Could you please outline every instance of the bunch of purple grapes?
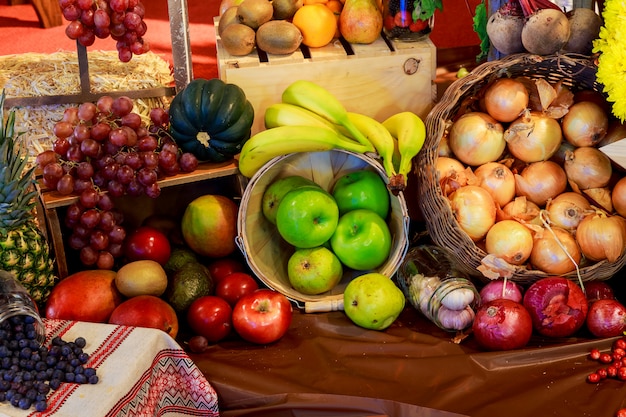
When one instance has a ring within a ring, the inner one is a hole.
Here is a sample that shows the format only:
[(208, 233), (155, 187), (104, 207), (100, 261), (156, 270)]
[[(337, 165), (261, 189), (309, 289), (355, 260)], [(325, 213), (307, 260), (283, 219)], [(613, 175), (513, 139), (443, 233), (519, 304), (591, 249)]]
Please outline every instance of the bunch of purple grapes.
[(55, 139), (51, 150), (44, 151), (37, 155), (37, 163), (42, 172), (42, 183), (47, 189), (55, 190), (62, 195), (78, 195), (78, 200), (66, 208), (65, 224), (71, 231), (68, 241), (70, 247), (80, 252), (81, 262), (87, 266), (96, 266), (101, 269), (113, 269), (116, 258), (121, 256), (126, 232), (122, 224), (124, 215), (115, 209), (113, 198), (126, 195), (135, 196), (145, 195), (151, 198), (157, 198), (161, 191), (158, 180), (182, 172), (192, 172), (198, 167), (198, 160), (193, 154), (181, 152), (178, 146), (168, 134), (169, 115), (164, 108), (153, 108), (150, 112), (150, 123), (145, 123), (139, 114), (133, 112), (133, 101), (125, 96), (115, 97), (103, 96), (95, 103), (88, 102), (66, 109), (61, 120), (54, 124)]
[(63, 15), (69, 22), (66, 28), (66, 35), (71, 39), (76, 40), (83, 46), (92, 46), (96, 38), (103, 39), (109, 37), (117, 41), (116, 46), (120, 61), (129, 62), (134, 54), (139, 55), (150, 51), (149, 43), (143, 39), (147, 29), (147, 25), (144, 20), (145, 8), (140, 0), (58, 0)]

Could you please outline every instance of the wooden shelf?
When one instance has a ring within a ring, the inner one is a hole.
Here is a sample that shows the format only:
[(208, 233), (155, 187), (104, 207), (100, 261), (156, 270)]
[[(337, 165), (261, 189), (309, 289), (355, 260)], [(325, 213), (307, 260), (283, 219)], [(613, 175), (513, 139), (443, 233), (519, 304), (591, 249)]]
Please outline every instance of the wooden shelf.
[[(161, 188), (173, 186), (200, 181), (238, 174), (238, 166), (236, 160), (232, 160), (221, 163), (201, 163), (196, 170), (190, 173), (183, 173), (168, 177), (158, 181)], [(67, 206), (78, 200), (78, 196), (74, 195), (65, 196), (60, 194), (56, 191), (44, 189), (40, 184), (42, 192), (42, 199), (45, 210)]]

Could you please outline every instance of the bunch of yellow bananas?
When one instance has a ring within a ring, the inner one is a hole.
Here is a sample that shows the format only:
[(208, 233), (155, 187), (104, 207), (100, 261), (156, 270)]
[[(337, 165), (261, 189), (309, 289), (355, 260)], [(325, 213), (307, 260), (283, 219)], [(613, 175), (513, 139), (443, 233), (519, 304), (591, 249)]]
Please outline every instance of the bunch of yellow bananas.
[(388, 187), (395, 195), (406, 187), (407, 176), (411, 169), (413, 159), (422, 148), (425, 138), (425, 127), (423, 121), (415, 114), (407, 111), (394, 114), (382, 123), (366, 115), (347, 111), (343, 105), (327, 90), (314, 82), (299, 80), (288, 86), (282, 94), (282, 102), (271, 105), (265, 110), (264, 119), (266, 129), (254, 135), (244, 144), (239, 157), (239, 170), (243, 176), (251, 177), (265, 164), (274, 157), (295, 152), (310, 152), (342, 149), (358, 153), (378, 154), (389, 180)]

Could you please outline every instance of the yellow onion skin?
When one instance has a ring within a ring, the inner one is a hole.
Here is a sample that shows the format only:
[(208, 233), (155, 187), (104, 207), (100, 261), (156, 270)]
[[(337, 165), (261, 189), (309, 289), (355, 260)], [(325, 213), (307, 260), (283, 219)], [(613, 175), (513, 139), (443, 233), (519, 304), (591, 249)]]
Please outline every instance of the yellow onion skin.
[(447, 196), (460, 187), (467, 185), (468, 179), (465, 166), (460, 161), (454, 158), (442, 156), (439, 156), (435, 162), (435, 168), (437, 173), (440, 186), (444, 195)]
[(567, 176), (563, 168), (553, 161), (538, 161), (530, 164), (525, 167), (520, 174), (515, 174), (517, 195), (524, 196), (530, 201), (543, 208), (549, 200), (564, 192), (567, 187)]
[[(582, 256), (579, 246), (574, 236), (566, 230), (556, 227), (551, 227), (551, 232), (548, 228), (534, 234), (533, 248), (529, 260), (530, 264), (536, 269), (540, 270), (548, 274), (561, 275), (574, 271), (580, 263)], [(567, 255), (558, 242), (564, 247), (574, 262)]]
[(517, 118), (529, 106), (529, 92), (523, 83), (518, 80), (510, 78), (500, 78), (486, 88), (484, 99), (484, 104), (486, 112), (495, 119), (501, 122), (511, 122)]
[(608, 115), (601, 106), (591, 101), (581, 101), (572, 105), (562, 119), (561, 124), (564, 138), (570, 143), (576, 147), (595, 146), (603, 139), (607, 132), (609, 124)]
[(576, 231), (576, 239), (582, 252), (588, 260), (597, 261), (606, 260), (609, 262), (616, 262), (623, 253), (625, 248), (625, 242), (624, 229), (623, 225), (617, 217), (607, 215), (601, 212), (598, 212), (588, 215), (580, 222)]
[(504, 136), (507, 143), (507, 148), (513, 156), (522, 161), (528, 163), (547, 160), (551, 158), (559, 149), (563, 140), (561, 127), (555, 119), (546, 116), (539, 112), (532, 112), (519, 118), (511, 123), (504, 133)]
[(499, 213), (499, 220), (510, 219), (529, 224), (543, 225), (540, 216), (541, 208), (529, 200), (522, 196), (516, 198), (505, 206), (502, 209)]
[(451, 210), (461, 229), (475, 242), (482, 240), (495, 222), (496, 214), (496, 205), (490, 193), (486, 190), (478, 186), (468, 185), (455, 190), (449, 197)]
[(550, 224), (567, 230), (571, 232), (574, 232), (581, 220), (592, 210), (591, 205), (587, 199), (582, 195), (575, 192), (564, 192), (548, 202), (546, 208)]
[(608, 185), (613, 174), (611, 161), (603, 152), (594, 147), (586, 146), (579, 147), (570, 152), (566, 152), (564, 167), (569, 183), (575, 189), (583, 190), (595, 188), (602, 188)]
[(490, 162), (475, 168), (474, 173), (478, 181), (478, 185), (488, 190), (499, 207), (503, 207), (511, 201), (512, 201), (516, 194), (515, 183), (515, 178), (511, 170), (504, 164), (497, 162)]
[(486, 252), (504, 260), (510, 264), (515, 265), (521, 265), (525, 263), (530, 256), (533, 245), (533, 238), (531, 230), (526, 226), (514, 220), (502, 220), (494, 224), (488, 232), (485, 238), (485, 244)]
[(459, 160), (467, 165), (476, 166), (495, 161), (501, 156), (506, 146), (506, 142), (503, 135), (504, 131), (503, 126), (496, 120), (486, 113), (480, 112), (470, 112), (464, 114), (455, 121), (450, 130), (448, 142), (450, 148), (454, 154)]
[(615, 183), (612, 190), (611, 197), (612, 205), (614, 210), (622, 217), (626, 217), (626, 177), (623, 177)]

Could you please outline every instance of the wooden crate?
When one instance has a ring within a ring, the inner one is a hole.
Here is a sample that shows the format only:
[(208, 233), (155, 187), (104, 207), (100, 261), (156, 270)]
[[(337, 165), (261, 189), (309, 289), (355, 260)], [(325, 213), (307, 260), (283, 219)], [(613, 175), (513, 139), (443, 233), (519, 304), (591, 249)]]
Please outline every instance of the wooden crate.
[(236, 84), (242, 88), (255, 109), (255, 118), (252, 130), (256, 133), (264, 128), (263, 117), (265, 109), (270, 105), (280, 101), (283, 90), (291, 83), (300, 79), (313, 81), (328, 89), (343, 103), (348, 110), (368, 115), (380, 121), (399, 111), (412, 111), (424, 119), (436, 99), (436, 86), (434, 82), (436, 73), (436, 48), (429, 39), (418, 42), (402, 42), (392, 41), (379, 37), (372, 45), (350, 44), (339, 38), (323, 48), (308, 48), (304, 46), (290, 55), (269, 55), (257, 50), (246, 56), (234, 56), (225, 51), (217, 30), (220, 18), (215, 18), (219, 78), (226, 82)]

